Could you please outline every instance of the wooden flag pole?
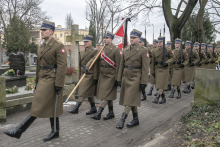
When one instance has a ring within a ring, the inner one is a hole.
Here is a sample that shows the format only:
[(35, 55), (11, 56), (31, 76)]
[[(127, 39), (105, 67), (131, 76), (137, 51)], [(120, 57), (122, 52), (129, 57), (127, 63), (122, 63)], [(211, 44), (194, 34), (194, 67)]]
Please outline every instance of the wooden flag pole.
[[(67, 103), (70, 98), (76, 90), (86, 75), (85, 72), (79, 81), (70, 94), (64, 103)], [(89, 71), (90, 70), (100, 55), (103, 50), (104, 50), (105, 46), (105, 44), (103, 47), (99, 52), (89, 67)]]

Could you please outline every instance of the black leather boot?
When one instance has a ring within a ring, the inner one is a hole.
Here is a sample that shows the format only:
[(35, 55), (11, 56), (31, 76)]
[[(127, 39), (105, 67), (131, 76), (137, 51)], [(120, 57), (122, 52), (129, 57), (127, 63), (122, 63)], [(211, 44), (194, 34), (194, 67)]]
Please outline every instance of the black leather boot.
[[(54, 126), (54, 118), (50, 118), (51, 130), (50, 134), (45, 138), (44, 139), (43, 138), (44, 142), (49, 141), (55, 138), (58, 138), (59, 136), (59, 119), (60, 118), (56, 117), (56, 126)], [(56, 131), (55, 133), (54, 127), (56, 127)]]
[(169, 98), (173, 98), (174, 97), (175, 89), (172, 89), (171, 93), (169, 97)]
[(153, 95), (156, 96), (157, 96), (158, 93), (157, 92)]
[(171, 84), (168, 84), (168, 88), (164, 91), (170, 91), (171, 89)]
[(35, 117), (28, 115), (22, 123), (20, 123), (20, 125), (13, 129), (8, 131), (4, 131), (5, 134), (11, 137), (13, 137), (19, 139), (20, 139), (21, 136), (23, 132), (25, 132), (28, 127), (33, 123), (36, 118), (37, 117)]
[(92, 116), (91, 117), (92, 119), (99, 120), (101, 119), (101, 115), (104, 109), (104, 108), (100, 106), (98, 112)]
[(176, 98), (178, 99), (181, 98), (181, 93), (180, 89), (177, 89), (178, 94)]
[(127, 125), (128, 128), (133, 127), (139, 125), (138, 114), (139, 113), (133, 113), (133, 120), (129, 123)]
[(185, 85), (185, 87), (183, 91), (182, 92), (186, 93), (187, 89), (187, 85)]
[(161, 104), (166, 103), (166, 101), (165, 94), (160, 95), (162, 96), (162, 100), (158, 103)]
[(87, 113), (86, 111), (86, 115), (89, 115), (97, 113), (97, 109), (96, 108), (95, 103), (90, 103), (91, 107), (91, 108)]
[(142, 96), (141, 101), (142, 101), (146, 100), (147, 97), (145, 91), (142, 91)]
[(81, 102), (79, 101), (78, 100), (75, 106), (74, 106), (72, 110), (68, 111), (68, 113), (74, 114), (78, 114), (78, 110), (81, 105)]
[(153, 87), (150, 87), (150, 91), (146, 94), (150, 96), (151, 94), (152, 96)]
[(158, 104), (158, 101), (160, 97), (160, 94), (157, 94), (156, 98), (151, 102)]
[(117, 126), (115, 127), (118, 129), (123, 129), (125, 120), (127, 118), (127, 114), (123, 112), (122, 116)]
[(190, 93), (191, 91), (190, 85), (188, 85), (187, 88), (186, 93)]
[(195, 86), (195, 84), (194, 79), (191, 87), (193, 90)]
[(111, 119), (115, 117), (114, 114), (113, 110), (113, 106), (109, 106), (108, 109), (109, 107), (109, 112), (104, 118), (103, 116), (103, 120), (106, 120)]

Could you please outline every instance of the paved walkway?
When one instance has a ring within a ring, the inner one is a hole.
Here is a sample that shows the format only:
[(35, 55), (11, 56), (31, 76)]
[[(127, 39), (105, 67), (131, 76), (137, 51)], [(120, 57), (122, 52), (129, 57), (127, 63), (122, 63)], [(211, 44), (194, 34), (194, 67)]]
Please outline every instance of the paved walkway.
[[(114, 106), (115, 118), (107, 121), (101, 120), (100, 121), (91, 119), (90, 116), (84, 115), (88, 110), (90, 106), (86, 100), (80, 107), (78, 115), (73, 115), (66, 112), (74, 106), (64, 106), (64, 114), (60, 118), (60, 124), (61, 128), (60, 133), (60, 137), (49, 142), (44, 143), (42, 139), (47, 136), (50, 131), (49, 119), (38, 118), (21, 137), (19, 140), (4, 135), (4, 130), (6, 130), (16, 126), (28, 115), (28, 111), (9, 116), (6, 123), (0, 123), (0, 146), (3, 147), (42, 147), (46, 146), (51, 147), (60, 147), (58, 146), (67, 147), (69, 146), (74, 147), (125, 147), (142, 146), (153, 139), (172, 127), (174, 123), (180, 119), (181, 115), (187, 113), (190, 109), (190, 103), (193, 99), (193, 91), (189, 94), (182, 93), (182, 98), (180, 99), (173, 98), (173, 99), (168, 98), (170, 91), (165, 93), (166, 94), (167, 102), (162, 105), (152, 103), (154, 96), (148, 97), (147, 101), (143, 101), (141, 107), (138, 108), (138, 112), (140, 124), (139, 126), (132, 128), (127, 128), (126, 125), (128, 123), (133, 119), (131, 113), (126, 120), (124, 129), (120, 130), (115, 128), (121, 117), (124, 107), (118, 105), (119, 93), (118, 91), (118, 99), (114, 101)], [(106, 115), (108, 111), (107, 107), (104, 111), (102, 116)], [(146, 89), (147, 93), (149, 90), (149, 85)]]

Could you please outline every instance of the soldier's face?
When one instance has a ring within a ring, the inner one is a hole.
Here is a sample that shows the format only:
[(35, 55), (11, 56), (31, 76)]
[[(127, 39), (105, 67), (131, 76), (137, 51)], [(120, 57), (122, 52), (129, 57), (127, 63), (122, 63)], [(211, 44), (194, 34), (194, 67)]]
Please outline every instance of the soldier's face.
[(109, 37), (104, 37), (104, 44), (107, 45), (111, 44), (112, 43), (112, 39)]
[(41, 35), (42, 39), (48, 40), (47, 39), (51, 37), (52, 37), (53, 33), (53, 30), (49, 29), (42, 29), (41, 31)]
[(186, 45), (186, 49), (190, 49), (191, 47), (191, 45)]
[(180, 48), (180, 44), (179, 43), (175, 43), (175, 48)]
[(194, 46), (194, 49), (199, 49), (199, 46)]
[(212, 50), (211, 46), (209, 49), (208, 47), (208, 50)]
[(205, 46), (201, 46), (201, 49), (204, 50), (205, 48)]
[(159, 41), (158, 44), (159, 47), (163, 47), (163, 41)]
[(92, 41), (84, 41), (84, 47), (90, 47), (92, 45)]
[(153, 46), (155, 49), (158, 45), (159, 44), (153, 44)]
[(171, 49), (171, 46), (169, 45), (167, 45), (167, 48)]
[(139, 37), (130, 37), (130, 41), (131, 45), (137, 45), (139, 43), (140, 39)]
[(141, 46), (144, 46), (144, 42), (139, 42), (140, 47)]

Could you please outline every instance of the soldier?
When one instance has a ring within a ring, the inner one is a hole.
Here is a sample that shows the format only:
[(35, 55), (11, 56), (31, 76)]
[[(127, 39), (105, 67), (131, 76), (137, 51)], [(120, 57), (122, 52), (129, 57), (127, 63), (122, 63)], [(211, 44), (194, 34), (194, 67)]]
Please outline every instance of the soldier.
[[(141, 36), (139, 43), (139, 45), (143, 47), (149, 52), (149, 48), (146, 48), (144, 43), (146, 42), (146, 39), (142, 37)], [(143, 101), (147, 99), (147, 97), (145, 91), (146, 90), (142, 91), (142, 96), (141, 101)], [(147, 76), (147, 75), (146, 74), (146, 76)]]
[(185, 89), (182, 91), (185, 93), (190, 93), (191, 91), (190, 84), (191, 80), (192, 82), (194, 77), (195, 68), (194, 66), (198, 64), (200, 60), (198, 53), (194, 50), (192, 50), (192, 55), (191, 52), (191, 43), (192, 45), (191, 41), (186, 41), (186, 45), (185, 43), (186, 48), (187, 49), (185, 49), (188, 55), (189, 59), (189, 61), (187, 65), (185, 66), (184, 71), (184, 80), (183, 80), (185, 83)]
[[(79, 99), (73, 109), (67, 112), (73, 114), (78, 114), (78, 110), (80, 106), (84, 100), (85, 97), (87, 97), (90, 103), (91, 107), (91, 108), (87, 113), (86, 111), (86, 115), (90, 115), (95, 113), (97, 112), (94, 99), (95, 88), (98, 82), (98, 65), (96, 62), (82, 81), (79, 87), (78, 93)], [(92, 44), (93, 36), (89, 35), (85, 35), (84, 40), (83, 39), (85, 48), (81, 50), (80, 49), (79, 70), (79, 78), (84, 74), (84, 70), (86, 66), (87, 63), (94, 57), (95, 57), (98, 51), (97, 49), (92, 47)]]
[(217, 53), (215, 50), (213, 54), (213, 45), (209, 44), (211, 45), (208, 45), (208, 58), (212, 58), (212, 60), (209, 60), (209, 63), (207, 67), (209, 69), (215, 69), (215, 60), (216, 62), (218, 58)]
[[(164, 91), (170, 91), (171, 89), (171, 79), (172, 77), (171, 72), (172, 64), (169, 70), (169, 75), (168, 82), (168, 86), (166, 90)], [(167, 48), (172, 50), (172, 42), (168, 41), (167, 42), (166, 46)]]
[[(155, 39), (153, 41), (153, 49), (151, 49), (149, 50), (150, 62), (150, 71), (154, 70), (153, 69), (152, 64), (152, 52), (158, 48), (158, 41), (159, 40)], [(155, 77), (152, 76), (152, 74), (150, 74), (150, 82), (151, 84), (150, 91), (146, 94), (150, 96), (151, 94), (152, 96), (152, 92), (155, 86), (156, 82)], [(156, 92), (154, 96), (158, 95), (157, 94)]]
[(133, 115), (133, 119), (129, 124), (128, 122), (127, 127), (131, 127), (139, 125), (137, 106), (140, 106), (141, 102), (141, 91), (142, 91), (146, 88), (148, 81), (148, 76), (146, 76), (149, 72), (149, 54), (146, 49), (145, 49), (139, 45), (140, 38), (142, 33), (139, 31), (134, 29), (130, 34), (130, 41), (131, 45), (128, 46), (123, 49), (119, 70), (117, 81), (118, 81), (118, 86), (121, 86), (121, 90), (119, 104), (125, 106), (124, 111), (120, 120), (117, 126), (116, 127), (117, 129), (121, 129), (124, 127), (124, 123), (126, 118), (130, 111), (132, 110)]
[(177, 97), (176, 97), (177, 99), (181, 98), (181, 93), (180, 89), (181, 81), (183, 76), (182, 75), (184, 71), (184, 67), (188, 64), (188, 55), (185, 50), (183, 51), (182, 52), (182, 58), (181, 55), (181, 50), (182, 40), (178, 38), (175, 41), (175, 48), (173, 52), (174, 56), (174, 61), (172, 67), (172, 71), (171, 69), (172, 75), (171, 84), (173, 87), (173, 88), (169, 97), (169, 98), (173, 98), (174, 96), (175, 91), (179, 92), (178, 93)]
[[(42, 140), (48, 141), (54, 138), (59, 138), (59, 117), (63, 112), (63, 89), (65, 78), (67, 63), (67, 56), (66, 52), (62, 43), (57, 41), (52, 37), (55, 29), (55, 23), (48, 21), (44, 21), (41, 27), (41, 35), (43, 40), (44, 38), (44, 43), (38, 48), (37, 55), (37, 68), (36, 73), (35, 90), (34, 97), (32, 101), (32, 105), (30, 113), (21, 124), (14, 129), (5, 132), (8, 136), (17, 138), (18, 139), (21, 137), (22, 133), (26, 131), (26, 130), (34, 121), (37, 117), (44, 118), (50, 118), (51, 130), (50, 134)], [(56, 94), (59, 95), (57, 104), (56, 113), (56, 126), (54, 126), (54, 112), (55, 108)]]
[[(169, 70), (170, 65), (174, 62), (172, 50), (170, 49), (165, 48), (165, 51), (163, 48), (163, 38), (161, 35), (158, 39), (158, 49), (154, 50), (152, 56), (152, 63), (153, 69), (151, 72), (151, 74), (155, 77), (156, 81), (156, 88), (158, 91), (157, 90), (157, 95), (155, 99), (154, 98), (153, 103), (157, 103), (158, 104), (159, 98), (162, 97), (162, 99), (159, 103), (160, 104), (162, 104), (166, 102), (166, 100), (165, 96), (164, 91), (167, 87), (168, 80)], [(164, 50), (166, 54), (165, 59), (163, 59), (164, 55)]]
[[(201, 53), (202, 57), (205, 57), (202, 59), (205, 59), (204, 64), (202, 62), (201, 68), (207, 68), (208, 62), (209, 64), (209, 59), (207, 58), (206, 49), (206, 45), (207, 44), (203, 43), (201, 45)], [(212, 60), (212, 59), (211, 58), (211, 60)]]
[[(108, 105), (109, 112), (107, 116), (103, 117), (103, 120), (106, 120), (114, 118), (113, 103), (113, 99), (114, 101), (117, 97), (117, 78), (121, 55), (120, 54), (120, 50), (117, 46), (112, 43), (113, 37), (114, 39), (114, 34), (110, 32), (108, 32), (104, 35), (104, 39), (105, 47), (103, 51), (99, 57), (96, 61), (100, 63), (99, 80), (97, 90), (97, 99), (102, 100), (99, 108), (98, 112), (91, 117), (92, 118), (96, 120), (100, 120), (101, 116), (102, 113), (106, 105)], [(87, 64), (85, 69), (85, 73), (88, 74), (88, 70), (90, 65), (94, 59), (93, 57)]]

